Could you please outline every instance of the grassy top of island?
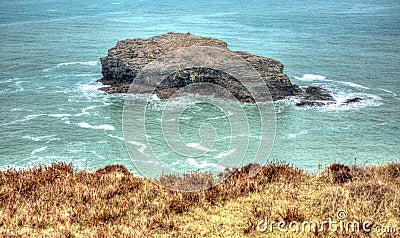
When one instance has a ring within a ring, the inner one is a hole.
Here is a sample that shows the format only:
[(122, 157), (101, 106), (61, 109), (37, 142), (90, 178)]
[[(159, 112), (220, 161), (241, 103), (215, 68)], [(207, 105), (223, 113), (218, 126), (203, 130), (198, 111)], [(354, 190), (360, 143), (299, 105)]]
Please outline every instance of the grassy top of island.
[[(300, 237), (395, 237), (400, 235), (400, 163), (393, 163), (379, 166), (361, 167), (350, 167), (340, 164), (332, 164), (318, 174), (310, 174), (285, 164), (272, 164), (262, 167), (256, 176), (249, 176), (249, 165), (239, 169), (235, 169), (229, 178), (211, 188), (198, 192), (185, 192), (171, 191), (149, 180), (136, 177), (121, 165), (111, 165), (93, 172), (77, 171), (69, 164), (58, 163), (20, 171), (14, 170), (0, 171), (0, 234), (5, 237), (279, 237), (283, 236)], [(167, 176), (159, 179), (167, 183), (193, 183), (195, 179), (210, 179), (205, 175), (182, 177)], [(359, 231), (352, 229), (346, 229), (347, 221), (360, 223)], [(336, 230), (330, 229), (325, 221), (337, 222)], [(340, 222), (344, 224), (344, 230), (340, 230)], [(363, 224), (369, 225), (364, 229)]]

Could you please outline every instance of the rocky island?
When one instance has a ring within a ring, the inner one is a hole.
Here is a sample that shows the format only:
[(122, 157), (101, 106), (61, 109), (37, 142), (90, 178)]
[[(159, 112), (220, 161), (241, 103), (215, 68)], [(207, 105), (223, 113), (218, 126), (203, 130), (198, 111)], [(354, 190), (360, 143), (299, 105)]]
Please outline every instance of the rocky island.
[[(127, 93), (132, 82), (144, 67), (155, 60), (169, 53), (185, 47), (201, 46), (214, 47), (225, 49), (240, 57), (251, 65), (258, 73), (268, 88), (273, 101), (284, 99), (290, 97), (295, 97), (299, 99), (298, 106), (320, 106), (336, 102), (328, 90), (315, 86), (310, 86), (302, 89), (298, 85), (292, 84), (288, 77), (283, 71), (284, 67), (282, 63), (275, 59), (263, 57), (240, 51), (230, 51), (227, 47), (227, 43), (218, 39), (208, 38), (193, 35), (189, 33), (168, 33), (166, 34), (145, 39), (139, 38), (122, 40), (117, 42), (116, 46), (108, 50), (108, 55), (100, 59), (102, 66), (102, 72), (103, 78), (97, 80), (108, 86), (100, 89), (109, 93)], [(254, 102), (254, 101), (247, 89), (236, 79), (230, 75), (211, 68), (191, 68), (189, 69), (184, 69), (169, 76), (157, 86), (156, 90), (152, 91), (161, 99), (169, 98), (179, 89), (193, 83), (200, 82), (214, 83), (227, 89), (240, 101), (245, 102)]]

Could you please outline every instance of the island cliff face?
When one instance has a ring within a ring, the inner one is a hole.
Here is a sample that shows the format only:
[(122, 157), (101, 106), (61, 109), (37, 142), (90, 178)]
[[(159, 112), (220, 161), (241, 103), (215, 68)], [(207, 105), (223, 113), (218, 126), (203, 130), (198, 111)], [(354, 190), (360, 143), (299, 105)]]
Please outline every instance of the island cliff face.
[[(97, 81), (109, 86), (100, 89), (109, 93), (127, 93), (132, 82), (143, 68), (148, 64), (156, 59), (176, 50), (187, 47), (198, 46), (203, 46), (224, 48), (228, 50), (226, 43), (217, 39), (195, 36), (189, 33), (185, 34), (179, 33), (168, 33), (163, 35), (144, 39), (139, 38), (122, 40), (117, 42), (116, 46), (108, 50), (108, 55), (101, 59), (103, 78)], [(274, 59), (254, 55), (246, 52), (236, 51), (231, 51), (246, 61), (257, 71), (268, 88), (274, 101), (293, 96), (299, 97), (303, 101), (301, 106), (308, 105), (320, 105), (321, 101), (328, 102), (334, 101), (330, 93), (323, 89), (315, 86), (303, 89), (291, 83), (287, 75), (283, 71), (284, 67), (282, 63)], [(248, 102), (254, 102), (251, 96), (244, 86), (240, 84), (240, 79), (235, 79), (223, 72), (208, 68), (194, 68), (192, 69), (185, 69), (168, 76), (157, 88), (154, 92), (161, 98), (168, 98), (181, 88), (196, 82), (205, 82), (214, 83), (226, 88), (233, 93), (239, 101)]]

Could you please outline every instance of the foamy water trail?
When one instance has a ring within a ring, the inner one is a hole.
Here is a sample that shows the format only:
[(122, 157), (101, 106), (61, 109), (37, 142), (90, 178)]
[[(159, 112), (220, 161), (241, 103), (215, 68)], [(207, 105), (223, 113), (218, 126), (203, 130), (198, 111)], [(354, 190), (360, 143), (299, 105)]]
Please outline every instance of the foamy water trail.
[(195, 143), (187, 143), (186, 146), (189, 147), (197, 149), (203, 151), (209, 151), (210, 149), (199, 144)]
[(328, 81), (325, 76), (319, 75), (309, 74), (305, 74), (301, 77), (295, 76), (293, 77), (297, 80), (304, 81)]
[(90, 107), (83, 108), (81, 111), (81, 113), (74, 115), (77, 116), (85, 115), (89, 115), (91, 114), (87, 111), (94, 109), (98, 107), (102, 107), (100, 106), (88, 106)]
[(89, 125), (91, 124), (84, 122), (80, 122), (82, 123), (78, 123), (79, 126), (83, 128), (94, 129), (111, 130), (115, 130), (115, 128), (113, 126), (109, 125), (101, 125), (97, 126)]
[(113, 134), (107, 134), (106, 132), (107, 136), (108, 136), (112, 138), (113, 138), (117, 139), (121, 141), (125, 141), (125, 138), (117, 136), (111, 135)]
[(125, 141), (128, 143), (136, 146), (140, 146), (139, 147), (137, 150), (142, 153), (144, 153), (144, 152), (147, 147), (146, 145), (140, 142), (136, 141)]
[(3, 126), (11, 125), (16, 124), (22, 122), (30, 121), (31, 120), (36, 119), (36, 118), (41, 116), (45, 116), (47, 114), (34, 114), (32, 115), (28, 115), (26, 116), (22, 119), (16, 120), (3, 124)]
[(68, 114), (49, 114), (48, 116), (50, 117), (61, 118), (66, 117), (70, 117), (74, 115)]
[(99, 62), (97, 61), (85, 61), (83, 62), (67, 62), (58, 64), (57, 67), (60, 67), (74, 65), (80, 65), (93, 66), (97, 66)]
[(188, 158), (186, 161), (189, 165), (199, 169), (203, 169), (209, 167), (217, 169), (219, 171), (223, 171), (226, 167), (213, 163), (211, 163), (204, 161), (198, 162), (194, 159), (192, 158)]
[(88, 92), (94, 92), (98, 94), (102, 93), (104, 92), (98, 89), (105, 86), (99, 83), (97, 84), (89, 83), (91, 84), (83, 84), (78, 86), (79, 90), (79, 91)]
[(53, 138), (55, 135), (46, 136), (36, 137), (27, 135), (25, 136), (24, 136), (21, 138), (31, 140), (37, 142), (45, 140), (48, 141), (48, 139), (53, 140), (57, 140)]
[(44, 151), (47, 149), (47, 146), (45, 146), (34, 150), (31, 152), (31, 156), (33, 156), (37, 153)]
[(393, 95), (393, 97), (397, 97), (397, 94), (394, 92), (386, 89), (380, 88), (378, 89), (382, 91)]
[(357, 88), (366, 89), (370, 89), (370, 88), (363, 86), (362, 85), (350, 82), (341, 81), (337, 81), (338, 83), (352, 87)]
[(216, 156), (214, 157), (217, 159), (223, 158), (228, 156), (231, 155), (236, 152), (236, 149), (232, 149), (226, 152), (222, 152)]

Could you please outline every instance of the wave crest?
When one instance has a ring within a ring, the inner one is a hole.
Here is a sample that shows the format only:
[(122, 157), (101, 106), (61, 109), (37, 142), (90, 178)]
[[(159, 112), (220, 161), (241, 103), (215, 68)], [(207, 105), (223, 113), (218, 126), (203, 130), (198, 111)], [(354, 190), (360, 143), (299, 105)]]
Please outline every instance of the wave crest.
[(326, 79), (326, 77), (321, 75), (308, 74), (305, 74), (301, 77), (295, 76), (293, 77), (297, 80), (304, 81), (325, 81)]

